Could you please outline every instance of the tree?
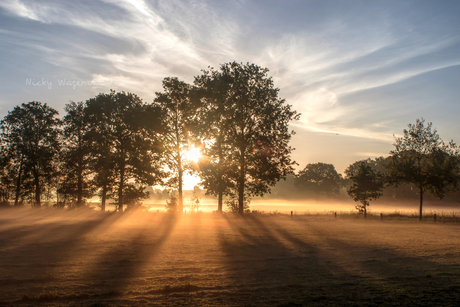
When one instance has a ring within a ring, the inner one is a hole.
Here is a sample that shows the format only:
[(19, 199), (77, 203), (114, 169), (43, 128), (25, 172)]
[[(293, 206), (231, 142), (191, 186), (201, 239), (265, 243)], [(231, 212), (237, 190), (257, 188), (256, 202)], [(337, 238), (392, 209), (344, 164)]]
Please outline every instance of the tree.
[(238, 197), (239, 212), (244, 213), (244, 202), (251, 196), (260, 196), (270, 192), (270, 187), (294, 171), (293, 166), (295, 162), (291, 160), (290, 155), (293, 149), (289, 144), (293, 132), (289, 132), (289, 122), (299, 119), (299, 114), (291, 109), (290, 105), (286, 104), (285, 100), (278, 98), (279, 89), (275, 88), (271, 77), (267, 77), (268, 69), (260, 67), (254, 64), (242, 64), (234, 62), (221, 65), (218, 77), (227, 83), (226, 97), (231, 105), (228, 106), (229, 117), (224, 120), (229, 124), (227, 140), (229, 146), (228, 159), (232, 163), (231, 170), (227, 173), (233, 184), (232, 193)]
[(383, 174), (377, 171), (373, 170), (371, 166), (370, 166), (364, 162), (360, 162), (357, 170), (349, 172), (349, 179), (353, 181), (353, 185), (347, 189), (347, 192), (354, 201), (362, 203), (356, 206), (356, 209), (364, 213), (364, 217), (368, 216), (367, 215), (367, 208), (370, 204), (370, 200), (376, 199), (383, 195), (383, 191), (385, 183)]
[(191, 147), (189, 128), (194, 118), (195, 109), (191, 103), (190, 98), (190, 94), (191, 86), (188, 84), (175, 78), (168, 77), (163, 80), (164, 93), (156, 92), (156, 97), (154, 101), (154, 105), (159, 107), (162, 111), (164, 115), (162, 119), (165, 130), (163, 136), (163, 142), (166, 153), (168, 157), (166, 163), (170, 170), (176, 173), (168, 182), (168, 186), (177, 187), (178, 191), (178, 211), (183, 212), (183, 175), (186, 170), (190, 168), (184, 158), (184, 153)]
[[(7, 154), (7, 148), (4, 148), (4, 144), (0, 143), (0, 149), (1, 147), (0, 156), (0, 204), (8, 202), (12, 197), (11, 193), (14, 189), (14, 183), (13, 185), (14, 178), (11, 173), (10, 160)], [(1, 138), (0, 141), (1, 143)]]
[[(13, 163), (18, 170), (15, 177), (16, 184), (15, 199), (15, 205), (18, 205), (19, 199), (23, 186), (33, 188), (33, 206), (41, 207), (41, 197), (47, 183), (52, 179), (55, 174), (55, 163), (53, 163), (60, 149), (60, 144), (58, 139), (59, 133), (60, 120), (56, 118), (58, 112), (52, 108), (40, 102), (33, 101), (16, 107), (6, 115), (2, 123), (2, 142), (5, 146), (10, 163)], [(27, 182), (23, 179), (31, 179)]]
[[(350, 187), (353, 183), (350, 177), (357, 173), (361, 163), (364, 163), (369, 166), (375, 171), (385, 177), (385, 180), (389, 180), (388, 171), (387, 167), (391, 160), (391, 156), (384, 157), (382, 156), (374, 159), (369, 158), (357, 161), (348, 166), (344, 173), (345, 173), (344, 186)], [(385, 184), (385, 192), (382, 198), (387, 199), (392, 201), (399, 200), (403, 200), (407, 201), (415, 196), (412, 190), (412, 184), (407, 183), (397, 186), (393, 185)]]
[(454, 143), (445, 144), (437, 133), (436, 129), (432, 129), (432, 123), (428, 123), (425, 128), (425, 120), (423, 119), (417, 119), (415, 124), (409, 124), (408, 129), (404, 129), (404, 133), (403, 137), (395, 138), (395, 149), (389, 153), (392, 155), (388, 166), (390, 182), (395, 186), (407, 183), (411, 183), (415, 185), (418, 191), (420, 199), (419, 216), (421, 221), (423, 213), (423, 194), (428, 191), (434, 196), (442, 199), (452, 186), (456, 187), (459, 173), (458, 153), (458, 149)]
[(202, 145), (203, 154), (204, 158), (199, 163), (200, 174), (202, 179), (201, 184), (206, 191), (206, 195), (213, 195), (218, 197), (218, 212), (222, 213), (223, 205), (223, 196), (231, 196), (231, 189), (234, 185), (231, 180), (231, 165), (230, 156), (232, 149), (229, 139), (230, 128), (232, 125), (232, 115), (233, 99), (230, 95), (232, 83), (221, 71), (211, 68), (209, 71), (203, 70), (203, 75), (195, 77), (194, 86), (195, 84), (194, 98), (200, 102), (196, 117), (197, 121), (194, 124), (196, 130), (194, 135)]
[[(144, 191), (144, 184), (153, 185), (162, 183), (165, 174), (162, 169), (163, 153), (161, 138), (161, 118), (163, 114), (156, 106), (144, 104), (141, 99), (132, 93), (110, 91), (110, 94), (100, 94), (86, 102), (86, 120), (90, 123), (89, 130), (89, 138), (92, 147), (94, 171), (98, 173), (95, 177), (95, 183), (101, 188), (103, 208), (105, 204), (105, 197), (111, 196), (116, 202), (119, 211), (123, 213), (123, 205), (134, 203), (136, 199), (144, 198), (148, 196)], [(110, 195), (112, 185), (114, 186), (114, 193)]]
[(64, 179), (59, 188), (59, 192), (74, 201), (77, 207), (84, 205), (84, 199), (92, 197), (94, 190), (91, 184), (91, 176), (92, 174), (90, 166), (91, 148), (88, 139), (89, 124), (85, 119), (85, 104), (82, 102), (71, 102), (65, 106), (66, 115), (63, 119), (63, 146), (61, 154), (62, 160), (62, 170)]
[(178, 210), (178, 199), (176, 195), (172, 195), (172, 193), (169, 198), (166, 202), (166, 203), (165, 207), (168, 212), (173, 213), (177, 212)]
[[(226, 210), (227, 212), (238, 213), (240, 212), (239, 206), (239, 202), (237, 198), (228, 198), (225, 200)], [(243, 203), (243, 209), (244, 211), (249, 210), (249, 201), (245, 199)]]
[(332, 164), (323, 163), (319, 162), (320, 163), (307, 164), (305, 168), (299, 172), (296, 179), (295, 184), (297, 188), (305, 191), (320, 194), (331, 195), (339, 193), (342, 186), (342, 182), (343, 180), (342, 175), (338, 174), (335, 168)]
[(377, 173), (385, 174), (387, 171), (386, 165), (387, 166), (390, 160), (390, 157), (386, 157), (381, 156), (374, 159), (369, 158), (357, 161), (349, 165), (345, 171), (344, 171), (346, 178), (348, 178), (356, 174), (361, 166), (362, 162), (363, 163), (367, 165), (372, 168), (372, 170), (379, 172)]

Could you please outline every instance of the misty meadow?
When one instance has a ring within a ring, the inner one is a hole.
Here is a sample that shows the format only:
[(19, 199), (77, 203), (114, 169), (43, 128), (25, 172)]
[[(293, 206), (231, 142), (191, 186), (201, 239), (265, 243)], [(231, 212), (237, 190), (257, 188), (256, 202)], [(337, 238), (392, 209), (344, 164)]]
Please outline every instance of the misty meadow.
[(460, 58), (460, 4), (454, 1), (259, 1), (146, 0), (94, 1), (5, 0), (0, 3), (0, 264), (0, 306), (458, 306), (460, 283), (460, 149), (458, 145)]

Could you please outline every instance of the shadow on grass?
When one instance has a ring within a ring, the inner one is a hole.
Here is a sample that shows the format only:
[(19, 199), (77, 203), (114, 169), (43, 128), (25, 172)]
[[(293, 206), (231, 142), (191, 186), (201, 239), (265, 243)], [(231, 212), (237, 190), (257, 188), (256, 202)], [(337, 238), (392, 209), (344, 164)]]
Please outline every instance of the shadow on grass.
[[(128, 226), (125, 230), (131, 232), (121, 240), (117, 241), (116, 246), (99, 255), (98, 257), (87, 270), (83, 279), (93, 287), (109, 293), (122, 293), (138, 282), (144, 283), (145, 278), (153, 278), (153, 276), (149, 276), (145, 266), (152, 265), (163, 244), (167, 241), (173, 230), (180, 218), (179, 214), (162, 214), (162, 217), (157, 225), (152, 225), (145, 223), (137, 228)], [(123, 231), (122, 228), (117, 231)]]
[[(88, 221), (69, 222), (69, 221), (34, 224), (28, 226), (20, 225), (15, 228), (3, 230), (0, 236), (5, 242), (7, 247), (0, 254), (0, 261), (2, 265), (0, 269), (0, 284), (2, 288), (0, 294), (9, 293), (6, 298), (10, 299), (24, 293), (31, 295), (38, 295), (52, 283), (59, 284), (75, 277), (66, 276), (75, 272), (76, 265), (82, 265), (76, 257), (83, 256), (84, 251), (80, 251), (80, 247), (94, 232), (102, 231), (126, 217), (119, 214), (100, 213)], [(12, 238), (17, 241), (8, 241)], [(15, 275), (7, 275), (13, 272)]]
[[(459, 267), (432, 263), (421, 257), (407, 257), (389, 249), (377, 248), (355, 244), (348, 244), (330, 236), (321, 227), (328, 227), (328, 223), (311, 225), (307, 223), (300, 224), (286, 219), (281, 223), (276, 223), (277, 219), (252, 215), (226, 218), (233, 231), (219, 233), (220, 242), (226, 256), (235, 291), (232, 299), (241, 304), (268, 305), (358, 305), (412, 305), (417, 304), (426, 306), (441, 303), (454, 305), (459, 297)], [(318, 237), (314, 244), (305, 240), (306, 234)]]

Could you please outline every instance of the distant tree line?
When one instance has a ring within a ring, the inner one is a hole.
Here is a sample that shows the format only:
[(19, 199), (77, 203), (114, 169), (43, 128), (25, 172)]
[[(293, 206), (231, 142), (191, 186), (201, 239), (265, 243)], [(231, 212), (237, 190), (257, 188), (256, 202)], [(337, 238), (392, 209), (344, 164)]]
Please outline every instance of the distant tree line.
[[(221, 65), (219, 69), (210, 68), (195, 78), (193, 85), (170, 77), (163, 80), (163, 92), (157, 92), (153, 103), (146, 103), (133, 93), (119, 92), (102, 93), (84, 102), (71, 102), (65, 106), (66, 114), (60, 119), (57, 111), (46, 104), (34, 101), (16, 107), (1, 120), (0, 153), (0, 200), (4, 203), (11, 202), (16, 206), (27, 203), (39, 208), (43, 201), (52, 201), (59, 207), (80, 207), (85, 205), (89, 198), (98, 195), (101, 201), (101, 210), (105, 210), (108, 201), (116, 205), (119, 211), (123, 211), (124, 206), (133, 207), (149, 195), (145, 191), (146, 186), (159, 185), (177, 190), (177, 210), (183, 211), (183, 176), (186, 171), (201, 175), (203, 188), (207, 193), (218, 197), (218, 210), (222, 211), (224, 201), (236, 205), (241, 214), (252, 196), (261, 196), (270, 192), (270, 187), (293, 172), (295, 163), (290, 157), (292, 151), (289, 142), (294, 132), (289, 130), (289, 123), (299, 118), (299, 114), (278, 95), (279, 89), (274, 87), (272, 78), (267, 75), (268, 69), (252, 64), (242, 64), (233, 62)], [(200, 147), (203, 158), (196, 163), (185, 160), (184, 153), (192, 146)]]
[(459, 149), (454, 142), (444, 143), (430, 122), (425, 126), (425, 119), (418, 119), (415, 124), (409, 124), (407, 129), (403, 130), (403, 136), (395, 139), (395, 149), (391, 151), (389, 157), (370, 158), (354, 162), (345, 171), (345, 177), (337, 173), (333, 164), (315, 163), (309, 164), (295, 175), (287, 176), (289, 183), (280, 183), (275, 189), (275, 193), (280, 197), (288, 197), (294, 195), (305, 197), (338, 196), (341, 191), (346, 191), (349, 196), (358, 203), (355, 208), (365, 216), (371, 200), (377, 199), (385, 195), (390, 200), (407, 200), (419, 197), (419, 215), (421, 220), (423, 213), (423, 200), (427, 192), (433, 197), (442, 199), (448, 194), (458, 199), (460, 176), (460, 160)]

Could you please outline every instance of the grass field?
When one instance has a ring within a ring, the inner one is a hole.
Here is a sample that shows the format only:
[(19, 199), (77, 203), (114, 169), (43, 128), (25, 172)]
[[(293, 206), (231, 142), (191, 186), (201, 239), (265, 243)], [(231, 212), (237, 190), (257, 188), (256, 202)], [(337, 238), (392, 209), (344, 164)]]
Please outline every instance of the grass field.
[(179, 305), (212, 306), (337, 306), (350, 305), (363, 306), (382, 305), (457, 306), (460, 299), (460, 224), (453, 224), (392, 220), (337, 218), (330, 216), (297, 216), (248, 214), (243, 217), (231, 214), (220, 216), (211, 213), (201, 214), (171, 215), (163, 213), (142, 213), (108, 214), (89, 211), (29, 210), (0, 210), (0, 305), (13, 306), (128, 306), (136, 305), (157, 306)]

